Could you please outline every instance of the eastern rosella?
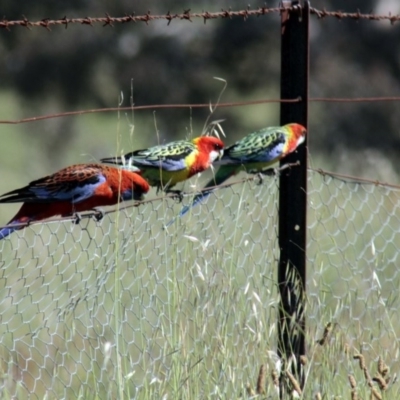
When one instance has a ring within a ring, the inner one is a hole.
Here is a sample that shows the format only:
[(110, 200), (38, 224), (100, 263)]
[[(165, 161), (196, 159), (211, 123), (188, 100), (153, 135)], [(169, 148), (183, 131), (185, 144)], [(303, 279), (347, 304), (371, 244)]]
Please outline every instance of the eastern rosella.
[(164, 145), (160, 145), (141, 150), (137, 150), (120, 157), (102, 158), (101, 162), (123, 165), (132, 165), (139, 168), (141, 174), (151, 185), (163, 190), (168, 190), (176, 184), (189, 178), (209, 168), (215, 160), (222, 157), (223, 153), (224, 144), (219, 138), (208, 136), (201, 136), (189, 141), (183, 140), (171, 142)]
[(46, 219), (57, 215), (68, 216), (97, 207), (114, 205), (122, 201), (142, 199), (144, 194), (149, 191), (149, 185), (146, 180), (136, 173), (125, 169), (120, 169), (100, 164), (78, 164), (63, 169), (53, 174), (34, 181), (25, 187), (15, 190), (0, 196), (0, 203), (11, 203), (20, 202), (24, 203), (18, 212), (4, 228), (0, 230), (0, 240), (17, 230), (21, 229), (25, 226), (12, 226), (15, 224), (19, 224)]
[[(220, 185), (229, 178), (243, 170), (244, 171), (254, 173), (262, 171), (292, 152), (305, 140), (306, 130), (302, 125), (296, 123), (292, 123), (279, 127), (268, 127), (252, 133), (246, 136), (232, 145), (225, 149), (224, 154), (220, 161), (215, 162), (215, 165), (220, 165), (214, 177), (205, 185), (204, 189), (211, 187)], [(184, 207), (178, 215), (180, 217), (186, 214), (192, 207), (205, 199), (213, 190), (203, 191), (195, 196), (190, 205)], [(167, 225), (168, 226), (175, 220), (171, 220)]]

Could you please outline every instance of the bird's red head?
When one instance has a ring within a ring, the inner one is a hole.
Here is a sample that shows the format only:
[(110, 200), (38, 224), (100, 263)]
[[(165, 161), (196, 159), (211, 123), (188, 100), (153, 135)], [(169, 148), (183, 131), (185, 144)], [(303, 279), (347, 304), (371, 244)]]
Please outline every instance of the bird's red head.
[(215, 161), (216, 159), (220, 159), (223, 155), (224, 144), (219, 138), (210, 136), (201, 136), (193, 139), (193, 143), (197, 146), (200, 151), (205, 153), (209, 155), (209, 162), (211, 163)]
[(307, 131), (305, 127), (299, 124), (295, 123), (291, 123), (286, 125), (287, 128), (290, 129), (292, 138), (294, 142), (295, 148), (305, 141), (305, 138)]

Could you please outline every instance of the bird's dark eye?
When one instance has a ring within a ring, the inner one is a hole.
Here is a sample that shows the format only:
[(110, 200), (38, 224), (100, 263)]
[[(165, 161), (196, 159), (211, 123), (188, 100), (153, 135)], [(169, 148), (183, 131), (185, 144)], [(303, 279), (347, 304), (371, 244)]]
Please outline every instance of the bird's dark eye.
[(215, 146), (214, 146), (216, 150), (221, 150), (222, 148), (223, 147), (219, 144), (215, 144)]

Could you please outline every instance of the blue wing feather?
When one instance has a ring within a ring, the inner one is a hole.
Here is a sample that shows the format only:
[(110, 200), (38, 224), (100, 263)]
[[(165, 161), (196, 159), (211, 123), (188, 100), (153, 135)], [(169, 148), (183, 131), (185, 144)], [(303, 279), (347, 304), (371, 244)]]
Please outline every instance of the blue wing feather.
[(29, 185), (23, 188), (4, 194), (0, 200), (1, 203), (28, 202), (26, 203), (39, 202), (70, 201), (77, 203), (82, 201), (92, 196), (97, 187), (106, 181), (105, 175), (97, 173), (97, 174), (84, 175), (79, 177), (72, 175), (63, 175), (61, 180), (61, 175), (54, 174), (54, 175), (31, 182)]
[(150, 168), (160, 169), (171, 172), (178, 171), (186, 169), (186, 165), (184, 159), (165, 159), (153, 160), (141, 159), (133, 158), (131, 163), (139, 168), (144, 166)]

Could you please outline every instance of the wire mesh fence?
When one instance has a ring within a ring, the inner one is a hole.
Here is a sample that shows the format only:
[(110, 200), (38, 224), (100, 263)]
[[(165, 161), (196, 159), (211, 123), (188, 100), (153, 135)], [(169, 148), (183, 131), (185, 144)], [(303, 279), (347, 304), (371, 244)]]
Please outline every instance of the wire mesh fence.
[[(289, 363), (303, 362), (305, 385), (298, 385), (288, 366), (277, 356), (280, 302), (277, 271), (281, 253), (278, 241), (279, 176), (267, 177), (262, 183), (252, 178), (218, 189), (202, 204), (166, 229), (165, 224), (177, 215), (183, 206), (170, 197), (154, 199), (153, 192), (136, 207), (122, 207), (106, 215), (101, 221), (83, 217), (79, 224), (66, 220), (34, 224), (0, 241), (0, 394), (4, 399), (117, 399), (170, 399), (279, 397), (279, 374), (288, 381), (289, 387), (305, 398), (372, 396), (376, 398), (398, 398), (400, 391), (396, 378), (399, 370), (399, 307), (400, 186), (345, 177), (309, 168), (307, 193), (308, 209), (307, 232), (307, 277), (305, 311), (306, 319), (307, 362), (293, 356)], [(152, 14), (77, 18), (0, 20), (0, 27), (9, 30), (40, 27), (49, 29), (76, 24), (88, 26), (99, 24), (110, 27), (116, 24), (162, 20), (168, 24), (195, 19), (243, 19), (288, 12), (304, 21), (303, 9), (298, 4), (288, 7), (247, 9), (236, 11)], [(316, 18), (399, 22), (400, 16), (319, 10), (311, 7), (308, 12)], [(307, 102), (398, 102), (399, 96), (309, 98)], [(120, 112), (123, 107), (63, 113), (2, 121), (5, 125), (97, 112)], [(297, 94), (280, 98), (217, 104), (221, 108), (274, 102), (304, 104), (304, 98)], [(127, 107), (130, 111), (142, 109), (212, 107), (208, 104), (167, 104)], [(183, 202), (190, 203), (190, 195)]]
[[(271, 372), (276, 368), (276, 358), (278, 292), (276, 282), (276, 267), (279, 257), (277, 242), (278, 198), (278, 178), (270, 177), (260, 184), (254, 179), (218, 190), (203, 204), (167, 229), (162, 226), (180, 211), (181, 205), (171, 199), (161, 199), (108, 214), (100, 223), (88, 218), (76, 225), (68, 221), (38, 224), (15, 233), (8, 239), (0, 242), (1, 274), (0, 278), (1, 342), (0, 358), (2, 398), (92, 398), (95, 392), (98, 398), (236, 398), (245, 393), (248, 382), (254, 386), (261, 364), (268, 364)], [(336, 380), (346, 381), (352, 361), (346, 360), (345, 347), (365, 352), (368, 364), (381, 356), (394, 371), (399, 369), (397, 358), (400, 329), (397, 312), (400, 305), (398, 289), (400, 192), (399, 188), (347, 181), (310, 170), (308, 182), (309, 207), (308, 226), (307, 340), (311, 353), (318, 352), (315, 363), (326, 364), (324, 352), (337, 352)], [(312, 368), (308, 379), (314, 384), (305, 386), (310, 393), (323, 390), (325, 369)], [(334, 325), (326, 346), (316, 343), (328, 322)], [(265, 384), (271, 396), (277, 391), (271, 378)]]

